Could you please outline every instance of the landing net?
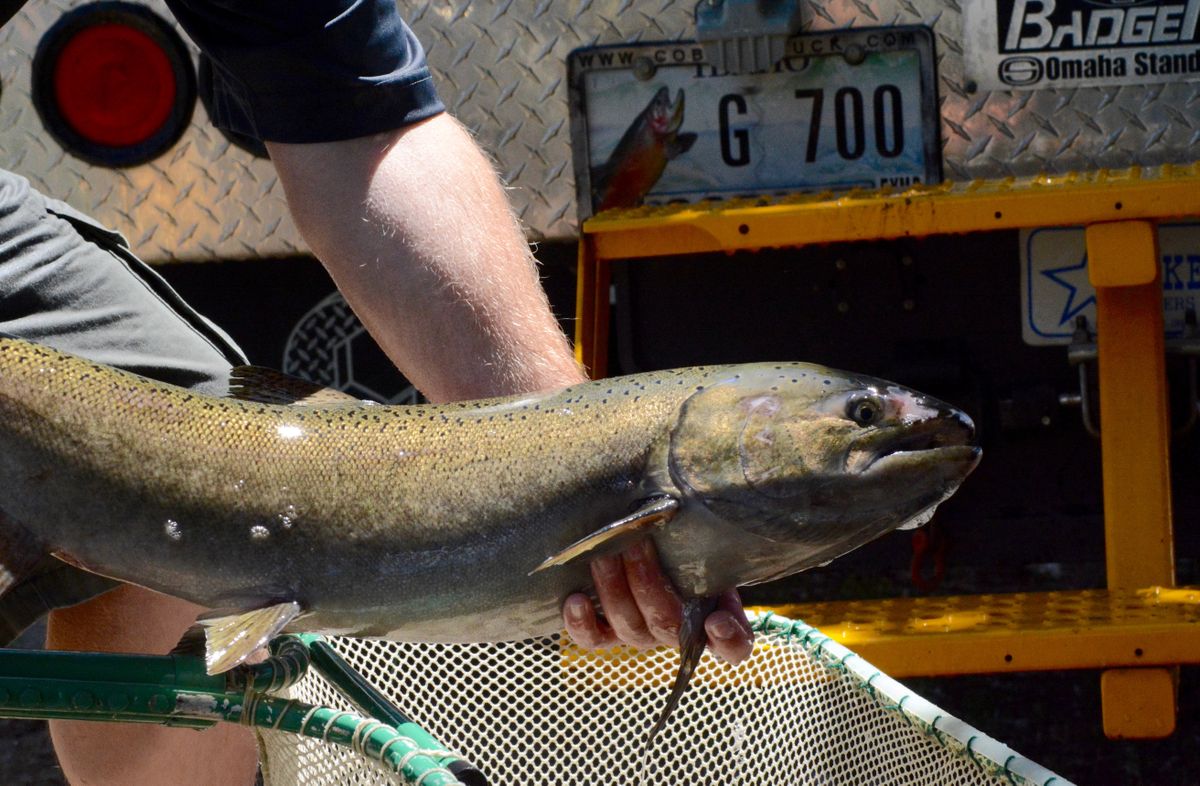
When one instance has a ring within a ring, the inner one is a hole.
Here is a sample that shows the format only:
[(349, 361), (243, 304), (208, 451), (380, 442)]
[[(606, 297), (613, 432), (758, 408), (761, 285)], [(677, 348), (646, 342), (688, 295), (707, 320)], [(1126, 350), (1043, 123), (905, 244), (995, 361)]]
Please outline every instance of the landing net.
[[(335, 639), (334, 644), (346, 660), (438, 740), (481, 768), (492, 786), (700, 785), (865, 784), (1035, 784), (1039, 786), (1069, 786), (1069, 782), (934, 706), (810, 626), (769, 614), (752, 617), (757, 635), (754, 656), (735, 668), (706, 654), (680, 704), (648, 758), (642, 756), (642, 742), (670, 688), (679, 659), (674, 651), (585, 653), (558, 636), (505, 644), (442, 645)], [(397, 784), (383, 769), (341, 748), (278, 732), (263, 732), (261, 744), (267, 786)], [(310, 703), (350, 709), (328, 683), (312, 672), (289, 695)]]

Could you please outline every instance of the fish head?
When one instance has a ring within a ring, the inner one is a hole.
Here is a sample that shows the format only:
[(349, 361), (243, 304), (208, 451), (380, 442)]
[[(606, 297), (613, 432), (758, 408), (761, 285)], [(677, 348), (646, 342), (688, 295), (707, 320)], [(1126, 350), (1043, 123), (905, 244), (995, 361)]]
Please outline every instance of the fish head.
[(763, 581), (825, 563), (893, 529), (913, 527), (928, 521), (937, 505), (953, 493), (978, 463), (981, 451), (974, 443), (974, 426), (969, 416), (936, 399), (887, 381), (804, 364), (734, 366), (717, 383), (704, 386), (685, 401), (669, 437), (667, 468), (671, 482), (687, 504), (701, 506), (719, 520), (770, 544), (769, 555), (737, 583)]
[(678, 91), (676, 100), (672, 103), (669, 89), (665, 86), (660, 88), (652, 99), (646, 110), (646, 117), (648, 125), (656, 137), (664, 137), (677, 131), (682, 125), (684, 113), (684, 93), (682, 89)]

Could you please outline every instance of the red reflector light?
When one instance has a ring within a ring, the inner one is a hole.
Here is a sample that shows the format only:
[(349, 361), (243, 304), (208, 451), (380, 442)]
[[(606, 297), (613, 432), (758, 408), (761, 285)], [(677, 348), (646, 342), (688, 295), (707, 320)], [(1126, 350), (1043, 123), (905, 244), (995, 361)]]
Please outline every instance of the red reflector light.
[(109, 166), (130, 166), (150, 161), (173, 146), (190, 122), (196, 98), (196, 74), (190, 53), (173, 27), (148, 8), (131, 3), (106, 1), (80, 6), (64, 14), (42, 38), (33, 61), (32, 100), (47, 129), (68, 152), (89, 162)]
[(175, 101), (177, 86), (172, 66), (162, 46), (145, 33), (123, 24), (102, 24), (81, 31), (67, 42), (59, 55), (53, 75), (55, 97), (66, 122), (85, 139), (105, 145), (128, 146), (145, 142), (157, 132), (169, 118)]

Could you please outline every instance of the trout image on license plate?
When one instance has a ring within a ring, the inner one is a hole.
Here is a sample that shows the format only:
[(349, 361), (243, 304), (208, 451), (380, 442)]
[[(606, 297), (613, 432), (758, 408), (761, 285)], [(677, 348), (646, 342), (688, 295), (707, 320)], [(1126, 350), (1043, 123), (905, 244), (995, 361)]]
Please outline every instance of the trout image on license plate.
[(702, 46), (692, 41), (591, 48), (573, 51), (569, 60), (572, 139), (581, 219), (610, 208), (750, 195), (771, 195), (810, 190), (909, 185), (941, 181), (933, 49), (930, 31), (923, 27), (894, 27), (799, 35), (789, 39), (785, 57), (770, 70), (747, 74), (725, 74), (706, 62)]

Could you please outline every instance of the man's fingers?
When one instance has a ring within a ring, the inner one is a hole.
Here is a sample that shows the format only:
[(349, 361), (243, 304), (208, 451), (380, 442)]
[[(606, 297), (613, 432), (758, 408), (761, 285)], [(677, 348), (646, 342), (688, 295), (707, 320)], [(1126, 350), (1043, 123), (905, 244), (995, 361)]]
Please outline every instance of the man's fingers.
[(646, 628), (658, 644), (679, 645), (679, 631), (682, 619), (682, 604), (670, 581), (661, 569), (653, 541), (647, 539), (624, 552), (623, 558), (628, 585)]
[[(582, 647), (594, 649), (622, 644), (649, 649), (662, 644), (677, 646), (682, 616), (682, 602), (661, 567), (652, 541), (647, 539), (618, 556), (599, 557), (591, 562), (591, 572), (604, 617), (600, 617), (587, 595), (576, 594), (569, 597), (563, 607), (564, 622), (571, 638)], [(753, 637), (737, 591), (733, 589), (721, 596), (716, 610), (705, 619), (705, 629), (711, 649), (719, 657), (731, 663), (738, 663), (750, 655), (753, 645)]]
[(614, 647), (621, 643), (613, 629), (601, 618), (596, 613), (591, 600), (586, 594), (576, 593), (567, 598), (563, 607), (564, 624), (571, 639), (578, 645), (586, 649), (596, 649)]
[(621, 556), (605, 556), (592, 561), (591, 570), (598, 597), (606, 619), (622, 642), (639, 648), (652, 648), (659, 643), (647, 628), (645, 620), (631, 591)]
[(739, 663), (750, 655), (753, 647), (753, 634), (746, 619), (740, 597), (735, 589), (722, 594), (717, 609), (706, 618), (705, 625), (710, 647), (715, 654), (730, 663)]

